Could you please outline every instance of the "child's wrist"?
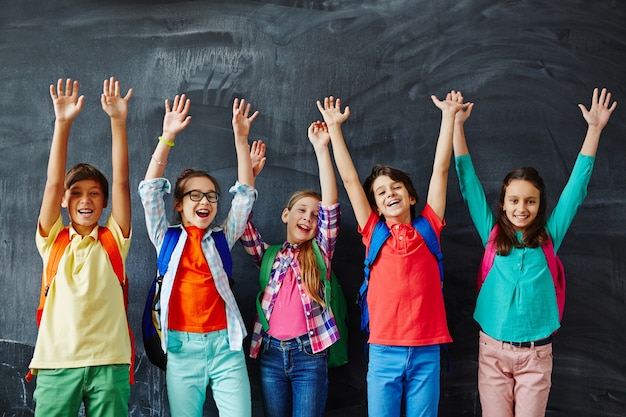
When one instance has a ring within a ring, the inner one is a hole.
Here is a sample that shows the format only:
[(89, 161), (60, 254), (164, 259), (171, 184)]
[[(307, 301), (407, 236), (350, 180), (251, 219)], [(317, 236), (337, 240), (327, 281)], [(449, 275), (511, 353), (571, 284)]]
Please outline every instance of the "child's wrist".
[(168, 147), (172, 147), (175, 146), (175, 142), (171, 140), (164, 138), (164, 136), (159, 136), (158, 139), (160, 142), (168, 146)]

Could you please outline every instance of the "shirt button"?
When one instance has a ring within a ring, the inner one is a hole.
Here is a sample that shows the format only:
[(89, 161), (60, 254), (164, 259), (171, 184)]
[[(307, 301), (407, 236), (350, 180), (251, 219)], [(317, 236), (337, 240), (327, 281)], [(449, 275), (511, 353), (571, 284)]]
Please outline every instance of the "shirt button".
[(399, 236), (398, 238), (399, 240), (403, 240), (403, 236)]

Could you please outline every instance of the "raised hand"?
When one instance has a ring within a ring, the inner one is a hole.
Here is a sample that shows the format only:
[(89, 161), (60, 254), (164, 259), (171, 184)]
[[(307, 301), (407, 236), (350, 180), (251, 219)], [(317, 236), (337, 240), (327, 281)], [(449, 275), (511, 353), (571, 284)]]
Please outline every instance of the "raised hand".
[[(455, 116), (455, 123), (463, 123), (470, 117), (474, 104), (475, 103), (468, 102), (466, 107), (463, 109), (458, 111)], [(465, 104), (463, 95), (462, 95), (461, 91), (453, 91), (449, 93), (445, 99), (449, 99), (461, 105)]]
[(308, 136), (309, 140), (314, 147), (315, 148), (323, 147), (327, 146), (330, 141), (330, 136), (326, 122), (316, 121), (311, 124), (308, 129)]
[(116, 81), (114, 77), (110, 77), (110, 79), (105, 79), (103, 85), (103, 92), (101, 95), (101, 101), (102, 109), (108, 114), (111, 119), (120, 119), (124, 120), (127, 118), (128, 108), (128, 102), (132, 96), (133, 92), (132, 88), (128, 90), (127, 94), (123, 97), (121, 95), (120, 81)]
[(182, 96), (176, 95), (171, 106), (168, 99), (165, 100), (165, 113), (163, 121), (163, 137), (167, 137), (170, 141), (179, 133), (185, 129), (189, 124), (192, 118), (188, 114), (190, 107), (190, 99), (186, 98), (185, 94), (181, 95)]
[(63, 79), (58, 79), (56, 89), (54, 84), (50, 85), (50, 93), (53, 103), (56, 120), (62, 122), (68, 121), (70, 122), (74, 120), (82, 110), (84, 102), (84, 96), (78, 96), (79, 86), (78, 81), (73, 81), (69, 78), (67, 78), (64, 85)]
[(250, 157), (252, 165), (253, 176), (256, 178), (261, 172), (265, 166), (266, 160), (265, 154), (266, 152), (266, 145), (260, 140), (256, 141), (253, 141), (250, 152)]
[(604, 88), (601, 90), (600, 95), (597, 87), (593, 91), (591, 107), (589, 110), (582, 104), (578, 104), (584, 118), (587, 122), (589, 126), (600, 130), (605, 127), (612, 113), (616, 109), (617, 103), (615, 100), (610, 106), (611, 97), (611, 93)]
[(346, 106), (343, 112), (341, 110), (341, 100), (338, 98), (336, 99), (332, 96), (328, 97), (325, 97), (323, 105), (319, 100), (316, 103), (319, 110), (322, 115), (327, 126), (329, 127), (337, 125), (341, 125), (344, 121), (348, 119), (350, 112), (349, 106)]
[[(449, 112), (453, 114), (457, 114), (462, 110), (468, 107), (468, 103), (462, 103), (462, 95), (460, 91), (453, 90), (449, 93), (447, 93), (445, 100), (440, 100), (434, 95), (431, 96), (431, 99), (436, 106), (443, 112)], [(459, 97), (460, 95), (461, 101), (459, 102)]]
[(260, 112), (256, 111), (251, 115), (250, 114), (251, 105), (249, 104), (246, 105), (246, 101), (242, 99), (235, 98), (233, 105), (233, 111), (232, 124), (234, 133), (236, 138), (244, 136), (247, 137), (249, 133), (251, 124), (255, 120), (259, 113)]

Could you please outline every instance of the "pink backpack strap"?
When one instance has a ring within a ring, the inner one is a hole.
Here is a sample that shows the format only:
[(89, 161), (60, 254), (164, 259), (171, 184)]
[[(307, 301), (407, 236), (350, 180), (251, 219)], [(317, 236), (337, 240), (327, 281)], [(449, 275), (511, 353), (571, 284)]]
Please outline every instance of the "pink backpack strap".
[(485, 280), (487, 275), (492, 267), (495, 259), (496, 252), (495, 243), (495, 239), (497, 235), (498, 229), (497, 223), (492, 229), (489, 235), (485, 250), (478, 275), (477, 280), (477, 288), (479, 292)]
[(545, 256), (547, 261), (548, 267), (552, 275), (555, 288), (557, 303), (559, 314), (559, 321), (562, 321), (565, 301), (565, 290), (566, 286), (564, 268), (558, 256), (556, 255), (553, 244), (549, 235), (546, 242), (542, 247)]

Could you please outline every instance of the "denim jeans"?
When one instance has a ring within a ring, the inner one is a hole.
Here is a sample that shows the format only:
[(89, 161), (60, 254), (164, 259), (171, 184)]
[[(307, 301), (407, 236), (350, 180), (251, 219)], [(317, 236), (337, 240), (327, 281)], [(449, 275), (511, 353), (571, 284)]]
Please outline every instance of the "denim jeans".
[(440, 391), (440, 345), (410, 347), (369, 344), (369, 359), (367, 377), (368, 401), (368, 416), (385, 417), (400, 417), (402, 403), (404, 404), (407, 417), (436, 417), (438, 413), (438, 407)]
[(211, 387), (213, 396), (221, 417), (251, 417), (251, 392), (243, 350), (235, 351), (230, 350), (227, 329), (205, 333), (192, 333), (168, 330), (168, 356), (166, 376), (167, 389), (171, 415), (177, 417), (202, 417), (206, 394), (207, 386)]
[(328, 392), (327, 350), (313, 355), (309, 338), (305, 335), (284, 341), (265, 335), (262, 343), (260, 357), (260, 373), (265, 417), (323, 417)]

